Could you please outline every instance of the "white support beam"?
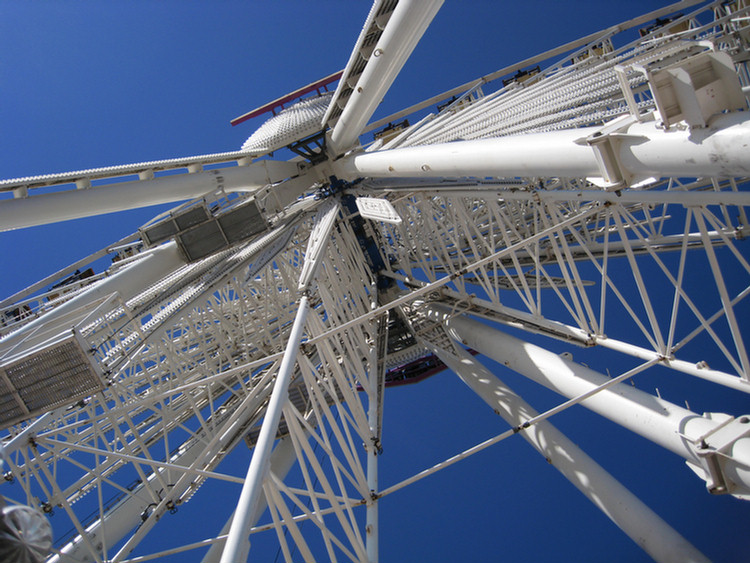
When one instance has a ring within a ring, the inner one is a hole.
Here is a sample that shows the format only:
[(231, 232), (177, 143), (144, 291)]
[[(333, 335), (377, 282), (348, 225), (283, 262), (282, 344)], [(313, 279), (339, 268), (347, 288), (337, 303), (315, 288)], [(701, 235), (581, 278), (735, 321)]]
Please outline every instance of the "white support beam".
[(288, 398), (288, 387), (295, 364), (309, 307), (307, 297), (302, 295), (295, 319), (269, 402), (240, 496), (235, 514), (221, 558), (221, 563), (238, 563), (239, 555), (244, 552), (253, 517), (259, 503), (264, 481), (269, 468), (269, 459), (278, 427), (283, 407)]
[(337, 200), (332, 199), (325, 202), (319, 206), (309, 238), (306, 252), (298, 286), (298, 291), (303, 292), (309, 290), (311, 284), (324, 257), (330, 235), (341, 207)]
[[(282, 481), (297, 461), (292, 439), (288, 436), (281, 439), (271, 454), (269, 464), (269, 472), (274, 474)], [(224, 541), (213, 543), (208, 551), (200, 563), (219, 563), (224, 544)], [(249, 519), (249, 525), (254, 526), (267, 508), (267, 503), (261, 500)], [(237, 554), (237, 561), (247, 561), (250, 544), (247, 537), (243, 536), (243, 541)], [(225, 536), (228, 532), (234, 519), (234, 511), (218, 535)]]
[(330, 135), (328, 146), (334, 156), (343, 152), (356, 143), (359, 136), (442, 4), (444, 0), (400, 0), (388, 22), (340, 116)]
[[(672, 369), (746, 393), (750, 393), (750, 384), (740, 377), (725, 372), (704, 367), (698, 367), (695, 362), (690, 362), (672, 357), (665, 358), (655, 351), (608, 336), (599, 337), (574, 326), (538, 317), (526, 312), (471, 295), (467, 300), (473, 308), (471, 314), (530, 332), (544, 335), (582, 346), (596, 345), (647, 361), (658, 361), (660, 366)], [(460, 298), (458, 293), (444, 289), (445, 294)], [(395, 279), (404, 280), (395, 275), (391, 275)]]
[[(729, 492), (740, 497), (750, 495), (750, 436), (742, 432), (750, 418), (742, 417), (730, 425), (727, 421), (728, 415), (702, 416), (628, 385), (618, 384), (601, 391), (581, 402), (583, 406), (671, 451), (684, 458), (688, 463), (704, 472), (709, 491), (715, 493)], [(607, 376), (542, 348), (511, 336), (465, 315), (457, 315), (445, 322), (449, 334), (457, 340), (513, 370), (562, 395), (571, 399), (592, 391), (610, 380)], [(721, 435), (721, 447), (714, 447), (709, 438), (727, 426), (731, 426), (735, 438)], [(451, 312), (447, 306), (432, 305), (430, 311), (439, 321)]]
[(80, 294), (52, 310), (28, 323), (15, 332), (9, 334), (0, 340), (3, 356), (18, 353), (11, 348), (33, 335), (38, 337), (42, 333), (50, 337), (78, 323), (84, 315), (88, 311), (101, 301), (116, 294), (125, 302), (141, 291), (160, 280), (170, 273), (185, 265), (174, 242), (170, 242), (155, 249), (149, 254), (114, 274), (92, 285)]
[(297, 165), (290, 162), (258, 161), (246, 166), (217, 169), (201, 172), (164, 176), (157, 178), (116, 183), (75, 190), (67, 190), (0, 201), (0, 232), (126, 210), (188, 200), (215, 192), (230, 192), (253, 191), (272, 183), (278, 182), (297, 174)]
[[(378, 453), (374, 439), (366, 446), (367, 458), (367, 484), (372, 498), (367, 500), (366, 511), (366, 547), (368, 563), (379, 563), (379, 534), (378, 511), (378, 501), (376, 496), (378, 492)], [(370, 375), (369, 379), (368, 419), (373, 437), (375, 436), (378, 414), (377, 388), (378, 384), (376, 370), (373, 366), (373, 371)]]
[[(366, 503), (366, 548), (368, 563), (379, 563), (379, 508), (378, 495), (379, 491), (378, 478), (378, 459), (380, 444), (380, 436), (383, 407), (383, 389), (388, 327), (388, 313), (378, 321), (378, 336), (371, 349), (370, 372), (366, 380), (368, 400), (368, 409), (367, 413), (370, 435), (369, 443), (365, 444), (367, 459), (367, 484), (370, 497)], [(373, 309), (377, 304), (375, 299), (373, 299)]]
[[(577, 129), (395, 149), (347, 156), (333, 164), (337, 176), (350, 180), (361, 177), (457, 178), (470, 177), (517, 177), (540, 176), (608, 180), (607, 171), (602, 169), (596, 152), (586, 141), (602, 131), (599, 127)], [(636, 123), (613, 134), (614, 159), (632, 183), (650, 178), (675, 177), (722, 177), (745, 176), (750, 170), (750, 119), (745, 111), (718, 115), (706, 129), (663, 131), (654, 122)]]
[[(521, 431), (522, 437), (578, 489), (625, 533), (656, 561), (662, 563), (708, 562), (709, 560), (667, 523), (548, 421), (541, 421)], [(428, 342), (427, 344), (454, 373), (505, 420), (514, 427), (518, 427), (538, 414), (533, 408), (465, 350), (458, 348), (455, 355)]]

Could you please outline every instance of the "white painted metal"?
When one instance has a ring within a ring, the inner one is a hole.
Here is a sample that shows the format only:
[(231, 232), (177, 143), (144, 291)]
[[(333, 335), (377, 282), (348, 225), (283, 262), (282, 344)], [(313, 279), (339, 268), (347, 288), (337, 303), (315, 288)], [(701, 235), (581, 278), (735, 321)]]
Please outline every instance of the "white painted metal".
[[(367, 459), (367, 485), (370, 496), (367, 500), (367, 509), (365, 526), (367, 558), (368, 563), (379, 563), (379, 537), (378, 506), (377, 495), (379, 490), (378, 483), (378, 457), (379, 453), (378, 448), (380, 442), (379, 427), (383, 407), (382, 402), (382, 395), (380, 387), (381, 367), (378, 356), (381, 352), (379, 341), (372, 349), (372, 357), (370, 361), (370, 371), (367, 378), (368, 409), (367, 413), (370, 436), (369, 443), (365, 444)], [(387, 323), (387, 317), (380, 322)], [(379, 329), (379, 338), (383, 333)], [(386, 361), (383, 357), (381, 361)]]
[[(403, 186), (390, 186), (382, 189), (389, 192), (400, 193), (408, 193), (418, 191), (424, 191), (434, 195), (457, 196), (477, 195), (483, 193), (495, 195), (502, 200), (511, 201), (546, 201), (555, 202), (584, 201), (598, 202), (607, 205), (619, 203), (630, 204), (662, 205), (711, 206), (723, 205), (742, 206), (750, 205), (750, 196), (747, 192), (687, 191), (680, 192), (660, 190), (656, 191), (636, 190), (616, 194), (604, 191), (584, 190), (556, 190), (552, 191), (538, 190), (519, 191), (508, 185), (489, 182), (485, 184), (462, 187), (442, 184), (428, 183), (423, 184), (414, 182)], [(373, 188), (378, 189), (380, 185), (374, 183)]]
[(24, 348), (31, 346), (30, 339), (42, 337), (47, 339), (57, 336), (60, 331), (67, 330), (81, 321), (100, 302), (114, 296), (120, 300), (127, 301), (146, 288), (161, 280), (168, 274), (186, 265), (180, 256), (174, 243), (170, 243), (160, 247), (140, 260), (93, 285), (75, 297), (55, 308), (42, 318), (33, 320), (17, 331), (0, 339), (7, 348), (3, 357), (21, 352), (20, 343), (26, 341)]
[(237, 556), (245, 551), (244, 546), (252, 520), (258, 508), (262, 486), (269, 469), (269, 461), (281, 415), (281, 409), (288, 398), (287, 394), (290, 378), (295, 367), (298, 350), (302, 337), (308, 310), (308, 298), (302, 295), (284, 355), (275, 380), (274, 386), (265, 415), (263, 423), (242, 490), (221, 558), (221, 563), (233, 563), (239, 560)]
[(397, 224), (401, 222), (400, 218), (393, 207), (387, 199), (363, 197), (356, 198), (356, 204), (361, 216), (370, 219), (377, 221), (382, 221), (388, 223)]
[[(715, 431), (724, 422), (712, 418), (704, 417), (633, 387), (620, 384), (603, 390), (581, 402), (582, 405), (675, 453), (695, 465), (701, 465), (696, 445), (701, 443), (701, 438)], [(470, 347), (568, 398), (572, 398), (589, 393), (609, 380), (606, 376), (557, 354), (516, 338), (463, 315), (459, 315), (446, 321), (447, 328), (455, 338)], [(750, 438), (739, 435), (730, 447), (721, 454), (727, 458), (724, 467), (727, 479), (734, 485), (733, 493), (744, 496), (750, 494)], [(440, 315), (451, 313), (448, 308), (435, 308)]]
[[(337, 175), (351, 179), (362, 177), (456, 178), (477, 177), (556, 176), (571, 178), (593, 178), (602, 176), (603, 172), (593, 149), (582, 140), (598, 132), (598, 127), (470, 141), (458, 141), (446, 144), (397, 149), (350, 155), (336, 162)], [(630, 176), (639, 179), (687, 176), (731, 177), (745, 174), (750, 168), (750, 153), (746, 150), (750, 140), (750, 121), (742, 112), (716, 118), (708, 129), (696, 131), (663, 131), (653, 123), (636, 123), (619, 133), (617, 158)], [(722, 154), (723, 159), (716, 159), (715, 154)]]
[(285, 108), (269, 119), (243, 144), (242, 149), (262, 154), (267, 154), (282, 148), (301, 139), (319, 132), (321, 120), (332, 98), (332, 92), (319, 96), (305, 99)]
[[(85, 535), (81, 534), (60, 549), (60, 553), (51, 559), (51, 563), (79, 562), (91, 560), (91, 545), (101, 544), (107, 546), (115, 545), (135, 526), (140, 524), (139, 530), (144, 532), (155, 524), (159, 517), (165, 514), (168, 504), (183, 495), (196, 479), (196, 475), (187, 468), (181, 480), (171, 488), (170, 495), (156, 502), (146, 494), (147, 489), (165, 478), (171, 466), (189, 468), (195, 465), (199, 458), (229, 446), (233, 433), (247, 424), (249, 418), (271, 392), (269, 371), (258, 386), (260, 393), (248, 396), (237, 411), (230, 417), (224, 421), (219, 431), (213, 436), (208, 444), (204, 444), (205, 436), (199, 436), (199, 440), (188, 441), (169, 459), (169, 463), (154, 464), (154, 471), (145, 482), (134, 489), (132, 496), (126, 496), (112, 508), (106, 519), (100, 519), (87, 526)], [(99, 452), (103, 460), (103, 466), (111, 462), (111, 457), (118, 458), (105, 450)], [(130, 550), (123, 548), (118, 555), (127, 555)], [(50, 445), (65, 446), (65, 444), (48, 444)]]
[(340, 210), (340, 206), (336, 200), (330, 200), (319, 207), (316, 216), (315, 222), (312, 228), (298, 286), (298, 291), (303, 292), (307, 291), (315, 277), (317, 270), (322, 262), (327, 244), (335, 221)]
[[(653, 361), (678, 371), (722, 385), (746, 393), (750, 393), (750, 386), (744, 379), (727, 375), (726, 373), (674, 358), (664, 358), (662, 354), (624, 341), (609, 337), (598, 338), (578, 328), (553, 321), (535, 318), (530, 314), (496, 303), (470, 296), (467, 301), (471, 306), (471, 312), (476, 315), (515, 327), (524, 326), (528, 331), (543, 334), (556, 334), (563, 340), (575, 342), (582, 346), (593, 344), (646, 361)], [(536, 327), (536, 331), (531, 327)]]
[[(269, 458), (269, 472), (283, 480), (296, 462), (296, 455), (291, 438), (287, 437), (281, 439), (275, 447)], [(214, 542), (200, 563), (219, 563), (225, 542)], [(247, 561), (251, 543), (243, 536), (243, 541), (237, 549), (236, 561)], [(268, 506), (265, 502), (259, 502), (254, 511), (248, 519), (248, 523), (251, 527), (256, 524)], [(227, 536), (234, 517), (234, 511), (220, 532), (219, 537)]]
[(397, 5), (357, 82), (355, 87), (329, 137), (330, 151), (335, 156), (353, 147), (365, 126), (442, 4), (442, 0), (400, 0)]
[(297, 174), (297, 167), (293, 163), (262, 160), (246, 166), (218, 169), (202, 172), (143, 179), (133, 181), (107, 184), (82, 190), (68, 190), (0, 201), (0, 229), (5, 230), (16, 229), (137, 208), (188, 200), (206, 195), (236, 192), (250, 192)]
[[(708, 562), (707, 558), (640, 500), (549, 422), (542, 421), (520, 431), (522, 437), (527, 441), (591, 501), (657, 562)], [(444, 349), (433, 344), (431, 348), (449, 368), (496, 412), (514, 428), (520, 427), (538, 414), (532, 407), (470, 354), (461, 348)]]
[(28, 193), (46, 187), (69, 184), (75, 184), (71, 189), (80, 189), (91, 186), (92, 180), (105, 181), (124, 176), (135, 175), (146, 177), (153, 176), (155, 172), (186, 170), (193, 173), (201, 170), (204, 165), (229, 163), (233, 162), (237, 165), (246, 165), (254, 155), (245, 151), (228, 152), (143, 162), (67, 172), (0, 180), (0, 191), (24, 190)]
[[(236, 445), (246, 442), (257, 459), (274, 436), (259, 445), (260, 420), (269, 420), (271, 381), (293, 336), (301, 278), (308, 305), (307, 342), (298, 349), (296, 373), (279, 430), (299, 465), (300, 486), (273, 472), (249, 478), (259, 499), (240, 536), (252, 535), (255, 547), (274, 531), (283, 560), (376, 561), (384, 523), (376, 521), (380, 498), (514, 435), (507, 431), (394, 485), (377, 465), (382, 413), (382, 378), (399, 376), (431, 358), (415, 336), (422, 334), (424, 302), (438, 301), (456, 312), (479, 315), (535, 336), (598, 349), (611, 367), (620, 365), (622, 353), (645, 362), (635, 369), (673, 370), (747, 393), (750, 373), (746, 343), (750, 266), (746, 248), (748, 193), (747, 113), (703, 103), (709, 128), (670, 120), (669, 130), (659, 129), (646, 69), (657, 70), (662, 63), (689, 69), (708, 49), (731, 55), (743, 93), (748, 91), (746, 13), (721, 2), (682, 2), (505, 68), (395, 115), (415, 123), (383, 145), (377, 141), (364, 152), (356, 145), (368, 119), (439, 4), (381, 0), (374, 5), (330, 110), (333, 142), (315, 162), (252, 163), (240, 152), (0, 182), (0, 190), (13, 190), (19, 211), (17, 225), (43, 223), (61, 215), (41, 188), (59, 185), (68, 217), (201, 194), (208, 190), (252, 190), (272, 231), (186, 266), (178, 259), (173, 242), (144, 253), (133, 235), (2, 302), (0, 355), (43, 350), (50, 337), (74, 323), (109, 383), (101, 393), (2, 432), (8, 447), (7, 464), (28, 504), (57, 511), (75, 531), (57, 546), (81, 561), (122, 561), (163, 518), (182, 518), (199, 486), (216, 480), (241, 484), (242, 478), (222, 473), (220, 463)], [(537, 349), (510, 346), (509, 359), (535, 371), (535, 360), (555, 372), (545, 377), (573, 398), (530, 419), (530, 436), (545, 432), (544, 421), (577, 403), (593, 403), (688, 459), (714, 492), (741, 494), (748, 477), (737, 463), (748, 441), (744, 418), (702, 417), (645, 394), (620, 394), (610, 379)], [(212, 545), (213, 559), (226, 537), (210, 534), (136, 559), (151, 560)], [(640, 40), (617, 35), (681, 11), (671, 24), (684, 27), (678, 42), (657, 28)], [(387, 212), (372, 221), (359, 219), (354, 202), (375, 194)], [(315, 222), (325, 215), (331, 221), (306, 251)], [(96, 261), (116, 251), (118, 259), (105, 274)], [(202, 173), (203, 165), (234, 162), (241, 166)], [(91, 279), (65, 279), (90, 266), (98, 272)], [(234, 546), (237, 560), (246, 559), (246, 540)], [(448, 104), (431, 114), (413, 114), (443, 101)], [(538, 73), (515, 78), (518, 71), (538, 65)], [(616, 484), (602, 489), (619, 500)], [(254, 523), (265, 503), (268, 517)], [(218, 199), (218, 215), (231, 202)], [(650, 424), (633, 421), (646, 413)], [(116, 183), (130, 173), (134, 182)]]

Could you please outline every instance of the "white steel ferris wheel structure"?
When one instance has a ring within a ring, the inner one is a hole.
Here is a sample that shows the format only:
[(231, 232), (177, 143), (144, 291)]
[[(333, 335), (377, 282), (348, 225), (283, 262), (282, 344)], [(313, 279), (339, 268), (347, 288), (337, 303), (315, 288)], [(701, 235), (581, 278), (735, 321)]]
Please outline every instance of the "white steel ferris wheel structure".
[[(561, 416), (585, 408), (684, 459), (712, 494), (749, 498), (750, 481), (750, 411), (697, 413), (630, 384), (632, 377), (665, 369), (677, 378), (696, 378), (743, 397), (750, 389), (750, 358), (746, 348), (750, 259), (746, 249), (750, 131), (748, 115), (750, 8), (746, 2), (681, 2), (511, 65), (372, 123), (373, 113), (438, 10), (441, 1), (376, 0), (344, 70), (266, 106), (273, 115), (239, 151), (0, 181), (0, 225), (5, 231), (158, 204), (184, 202), (124, 238), (1, 301), (0, 417), (7, 483), (0, 492), (9, 504), (25, 504), (69, 523), (72, 533), (56, 540), (48, 561), (143, 561), (175, 555), (205, 561), (245, 561), (261, 543), (277, 541), (281, 561), (378, 561), (381, 501), (500, 442), (524, 439), (655, 561), (705, 561), (709, 559), (553, 425)], [(506, 423), (492, 437), (436, 465), (395, 480), (382, 472), (385, 388), (415, 382), (448, 367)], [(233, 484), (242, 490), (200, 536), (147, 554), (133, 550), (216, 482)], [(559, 394), (553, 406), (535, 409), (499, 378), (513, 371)], [(225, 472), (221, 462), (240, 447), (253, 451), (246, 476)], [(586, 347), (600, 351), (601, 364), (587, 366), (575, 359)]]

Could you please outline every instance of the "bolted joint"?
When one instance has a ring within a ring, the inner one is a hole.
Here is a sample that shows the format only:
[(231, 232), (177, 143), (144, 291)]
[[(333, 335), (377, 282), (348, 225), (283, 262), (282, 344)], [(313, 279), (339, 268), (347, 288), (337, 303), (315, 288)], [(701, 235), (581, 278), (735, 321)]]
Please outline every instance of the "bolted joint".
[(705, 480), (708, 492), (712, 494), (731, 494), (740, 498), (750, 499), (749, 491), (747, 485), (743, 482), (742, 473), (747, 473), (750, 454), (750, 416), (743, 416), (735, 418), (728, 415), (708, 414), (712, 419), (719, 420), (720, 424), (709, 432), (691, 441), (692, 446), (696, 455), (699, 465), (689, 461), (687, 463), (697, 474)]
[(588, 146), (592, 149), (600, 172), (600, 177), (587, 177), (588, 181), (608, 191), (618, 192), (621, 188), (638, 186), (651, 182), (653, 178), (641, 178), (635, 179), (622, 163), (620, 156), (621, 145), (625, 142), (642, 142), (645, 138), (633, 135), (627, 133), (628, 128), (639, 120), (631, 114), (626, 114), (607, 123), (600, 129), (584, 138), (576, 140), (576, 144)]

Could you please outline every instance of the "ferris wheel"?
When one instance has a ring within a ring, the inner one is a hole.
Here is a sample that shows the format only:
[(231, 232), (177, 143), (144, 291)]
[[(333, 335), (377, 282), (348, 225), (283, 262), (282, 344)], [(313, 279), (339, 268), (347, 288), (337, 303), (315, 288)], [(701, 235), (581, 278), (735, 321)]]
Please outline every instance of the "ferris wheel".
[[(684, 462), (707, 493), (746, 500), (750, 494), (750, 408), (739, 410), (750, 389), (750, 358), (746, 348), (750, 259), (746, 244), (750, 129), (748, 117), (750, 8), (745, 2), (680, 2), (514, 63), (375, 121), (374, 113), (440, 8), (442, 1), (375, 0), (345, 67), (238, 117), (234, 123), (265, 119), (239, 150), (0, 181), (0, 226), (6, 231), (154, 205), (175, 204), (127, 235), (0, 302), (0, 430), (5, 475), (0, 544), (21, 561), (78, 562), (181, 560), (234, 562), (272, 557), (284, 561), (379, 561), (386, 536), (389, 500), (450, 474), (454, 467), (524, 442), (655, 561), (709, 561), (711, 544), (681, 533), (587, 453), (564, 431), (571, 416), (585, 420), (585, 432), (609, 440), (609, 425), (622, 427)], [(399, 409), (441, 409), (441, 418), (452, 419), (451, 404), (421, 406), (416, 398), (445, 369), (487, 409), (463, 424), (493, 419), (489, 436), (422, 467), (410, 460), (410, 427), (389, 428), (391, 397), (408, 396)], [(706, 414), (640, 381), (664, 373), (673, 390), (694, 384), (734, 398), (730, 405), (714, 402)], [(535, 487), (523, 479), (523, 465), (509, 460), (499, 488)], [(159, 530), (198, 524), (177, 541)], [(408, 443), (396, 460), (388, 458), (396, 434)], [(497, 510), (498, 525), (518, 508), (505, 505)], [(220, 494), (221, 503), (200, 500)]]

